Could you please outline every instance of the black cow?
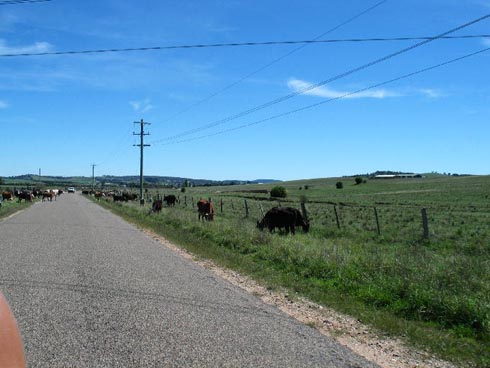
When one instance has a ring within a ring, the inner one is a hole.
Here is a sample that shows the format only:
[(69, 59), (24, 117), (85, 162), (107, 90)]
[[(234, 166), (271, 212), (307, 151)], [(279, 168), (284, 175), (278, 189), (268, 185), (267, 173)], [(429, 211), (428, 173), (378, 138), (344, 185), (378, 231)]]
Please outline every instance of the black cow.
[(32, 201), (34, 197), (32, 193), (28, 191), (25, 190), (21, 191), (16, 190), (14, 193), (14, 195), (18, 198), (18, 202), (20, 202), (23, 200), (27, 201), (32, 202)]
[(118, 195), (114, 194), (113, 199), (114, 202), (120, 201), (121, 202), (125, 201), (126, 202), (128, 201), (127, 197), (126, 197), (122, 195)]
[(122, 195), (123, 196), (125, 201), (127, 202), (129, 200), (133, 201), (137, 199), (138, 197), (139, 196), (135, 193), (133, 193), (123, 192)]
[(175, 195), (164, 195), (163, 201), (164, 200), (166, 202), (167, 206), (175, 206), (177, 199)]
[(276, 227), (280, 229), (284, 228), (287, 234), (290, 230), (292, 234), (295, 234), (295, 226), (302, 226), (304, 233), (308, 232), (310, 226), (308, 221), (304, 219), (301, 213), (298, 209), (290, 207), (274, 207), (266, 213), (264, 217), (261, 221), (257, 221), (257, 228), (263, 230), (266, 226), (272, 233)]
[(158, 200), (154, 200), (152, 204), (152, 210), (151, 208), (150, 213), (154, 212), (158, 213), (161, 212), (163, 205), (163, 201), (160, 199), (156, 199)]

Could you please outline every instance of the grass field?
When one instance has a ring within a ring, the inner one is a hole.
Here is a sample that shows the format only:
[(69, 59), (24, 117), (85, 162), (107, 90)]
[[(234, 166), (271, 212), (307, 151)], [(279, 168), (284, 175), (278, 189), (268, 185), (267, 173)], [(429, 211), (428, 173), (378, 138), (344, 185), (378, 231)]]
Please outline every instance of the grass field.
[[(283, 183), (289, 194), (281, 203), (299, 208), (300, 200), (306, 201), (311, 224), (311, 233), (291, 235), (262, 233), (255, 228), (255, 222), (262, 217), (262, 213), (279, 203), (258, 192), (273, 185), (262, 185), (186, 188), (186, 192), (168, 191), (158, 194), (179, 194), (181, 202), (174, 208), (166, 208), (159, 214), (148, 215), (149, 203), (144, 207), (134, 203), (125, 204), (100, 201), (105, 205), (131, 221), (150, 228), (203, 257), (207, 257), (252, 276), (271, 287), (286, 287), (319, 303), (331, 306), (348, 313), (388, 333), (404, 337), (413, 343), (465, 366), (490, 366), (490, 206), (490, 177), (458, 177), (436, 176), (416, 179), (372, 180), (356, 186), (353, 178), (308, 180)], [(198, 223), (195, 202), (200, 198), (212, 198), (216, 211), (215, 222)], [(423, 239), (421, 213), (423, 207), (428, 212), (429, 238)], [(377, 230), (374, 207), (378, 214), (380, 236)], [(336, 189), (335, 183), (340, 180), (344, 185), (344, 189)], [(245, 199), (248, 207), (248, 218), (245, 211)]]

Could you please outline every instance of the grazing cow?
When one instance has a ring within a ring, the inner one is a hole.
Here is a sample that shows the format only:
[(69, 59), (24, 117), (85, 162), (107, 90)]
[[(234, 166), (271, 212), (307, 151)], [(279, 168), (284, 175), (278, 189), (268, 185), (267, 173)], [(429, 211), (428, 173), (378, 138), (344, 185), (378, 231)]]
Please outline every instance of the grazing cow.
[(94, 195), (97, 200), (100, 200), (101, 197), (105, 196), (103, 192), (99, 191), (96, 191)]
[(4, 191), (3, 193), (2, 191), (2, 200), (13, 200), (13, 196), (14, 196), (12, 192), (8, 191)]
[(291, 230), (291, 234), (295, 234), (295, 226), (302, 226), (304, 233), (308, 232), (310, 226), (308, 221), (304, 219), (301, 213), (298, 209), (290, 207), (274, 207), (266, 213), (264, 217), (261, 221), (257, 221), (257, 228), (263, 230), (266, 226), (270, 232), (273, 232), (275, 228), (284, 228), (287, 234)]
[(164, 195), (163, 201), (164, 200), (166, 202), (167, 206), (175, 206), (177, 199), (175, 195)]
[(138, 196), (136, 193), (133, 193), (123, 192), (122, 195), (124, 197), (124, 201), (135, 200), (139, 197)]
[(120, 201), (120, 202), (124, 201), (126, 202), (128, 201), (127, 197), (126, 197), (123, 195), (118, 195), (114, 194), (113, 197), (113, 201), (115, 202)]
[(158, 213), (161, 212), (163, 205), (163, 200), (159, 199), (155, 200), (154, 200), (152, 204), (152, 210), (151, 208), (150, 213), (154, 212)]
[(214, 218), (214, 209), (213, 204), (209, 201), (202, 199), (201, 199), (197, 202), (198, 212), (198, 219), (200, 220), (204, 220), (212, 221)]

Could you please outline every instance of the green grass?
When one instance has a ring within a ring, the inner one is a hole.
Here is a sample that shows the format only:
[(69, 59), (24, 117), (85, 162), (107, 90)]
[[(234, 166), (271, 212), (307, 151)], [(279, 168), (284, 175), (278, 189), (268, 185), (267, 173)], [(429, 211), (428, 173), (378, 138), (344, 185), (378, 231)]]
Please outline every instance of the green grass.
[(17, 200), (13, 200), (15, 201), (2, 201), (2, 204), (0, 208), (0, 219), (3, 218), (7, 217), (16, 212), (30, 206), (33, 203), (26, 202), (18, 203)]
[[(283, 235), (257, 231), (255, 221), (261, 217), (260, 205), (265, 210), (275, 205), (277, 201), (257, 200), (268, 196), (244, 191), (265, 186), (199, 188), (192, 188), (179, 195), (187, 197), (187, 208), (182, 203), (175, 208), (165, 208), (161, 214), (148, 215), (149, 206), (100, 202), (131, 221), (152, 229), (194, 253), (250, 275), (270, 287), (286, 287), (319, 303), (336, 308), (393, 335), (403, 336), (412, 343), (465, 366), (490, 366), (490, 228), (489, 177), (436, 178), (376, 181), (354, 186), (354, 179), (330, 179), (283, 183), (288, 191), (288, 200), (297, 207), (301, 196), (307, 196), (312, 225), (310, 234)], [(217, 211), (215, 222), (199, 223), (192, 204), (200, 198), (212, 197)], [(420, 212), (421, 207), (427, 208), (431, 235), (429, 239), (422, 239)], [(381, 236), (377, 236), (373, 209), (377, 206), (381, 228)], [(333, 210), (335, 202), (341, 222), (341, 229), (337, 228)], [(249, 205), (249, 218), (244, 218), (244, 199)], [(344, 189), (335, 189), (335, 183), (344, 180)], [(221, 199), (225, 205), (221, 213)], [(309, 190), (298, 189), (307, 185)]]

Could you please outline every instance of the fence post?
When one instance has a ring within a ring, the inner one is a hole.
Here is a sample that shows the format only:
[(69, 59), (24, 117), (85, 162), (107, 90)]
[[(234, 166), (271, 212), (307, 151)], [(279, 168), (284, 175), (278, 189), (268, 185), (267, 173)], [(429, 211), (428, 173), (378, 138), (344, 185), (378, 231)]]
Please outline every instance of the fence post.
[(223, 200), (221, 197), (220, 202), (220, 208), (222, 214), (223, 212)]
[(230, 199), (232, 210), (234, 210), (234, 204), (232, 199)]
[(341, 226), (338, 214), (336, 205), (334, 205), (334, 211), (336, 219), (338, 229), (341, 229)]
[(191, 196), (192, 204), (193, 209), (195, 205), (194, 201), (194, 197), (192, 197)]
[(305, 221), (308, 221), (308, 213), (306, 207), (306, 205), (304, 201), (302, 201), (301, 204), (301, 209), (303, 217)]
[(187, 206), (187, 196), (184, 196), (184, 204), (186, 208)]
[(376, 220), (377, 231), (378, 235), (381, 235), (379, 221), (377, 209), (378, 208), (374, 207), (375, 220)]
[(247, 201), (248, 200), (244, 199), (245, 211), (246, 215), (245, 213), (245, 218), (248, 218), (249, 214), (249, 210)]
[(423, 233), (423, 237), (427, 239), (429, 238), (429, 229), (428, 224), (427, 213), (425, 208), (422, 208), (421, 213), (422, 217)]

